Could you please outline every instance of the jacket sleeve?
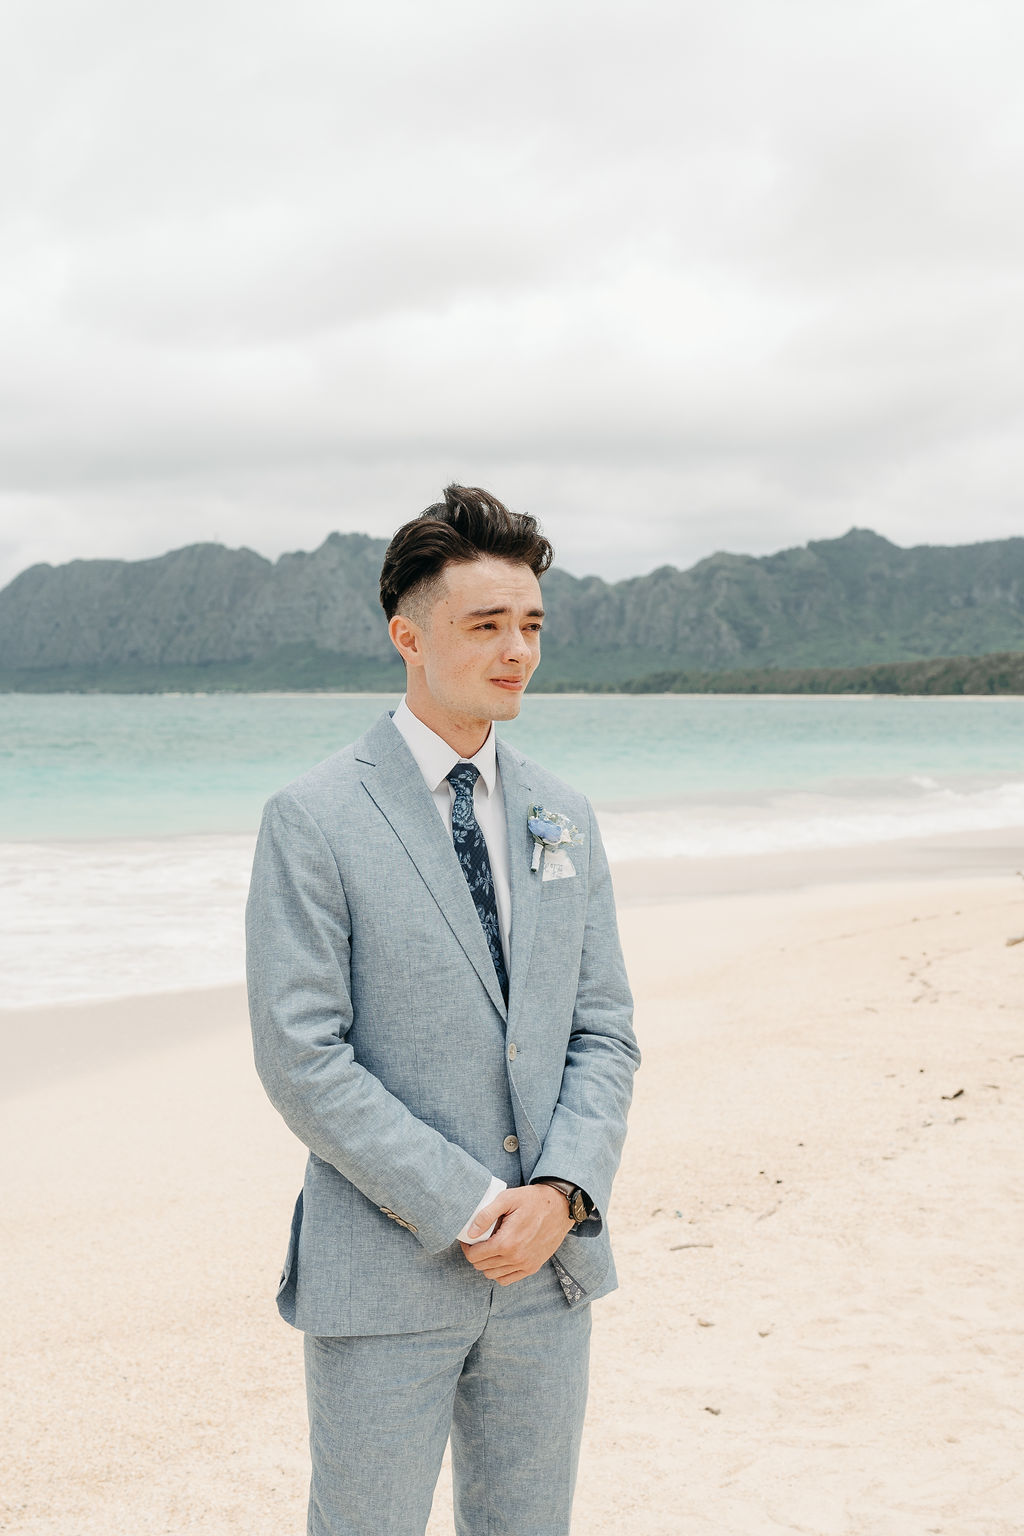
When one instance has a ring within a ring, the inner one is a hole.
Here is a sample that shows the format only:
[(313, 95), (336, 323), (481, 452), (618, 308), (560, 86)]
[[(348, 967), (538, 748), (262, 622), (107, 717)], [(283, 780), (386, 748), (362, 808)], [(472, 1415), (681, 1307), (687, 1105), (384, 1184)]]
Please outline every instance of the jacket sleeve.
[(313, 1153), (333, 1166), (386, 1214), (401, 1218), (428, 1252), (437, 1253), (452, 1244), (490, 1186), (491, 1171), (416, 1116), (357, 1061), (347, 1038), (353, 1019), (350, 983), (350, 918), (339, 868), (326, 839), (310, 813), (287, 791), (267, 803), (257, 844), (246, 914), (248, 992), (256, 1068), (271, 1100), (293, 1132)]
[(632, 1000), (619, 941), (610, 872), (593, 811), (588, 802), (590, 845), (587, 912), (574, 1015), (559, 1096), (532, 1179), (547, 1176), (568, 1179), (582, 1187), (595, 1203), (595, 1216), (576, 1229), (581, 1237), (599, 1233), (622, 1150), (633, 1079), (640, 1057), (632, 1025)]

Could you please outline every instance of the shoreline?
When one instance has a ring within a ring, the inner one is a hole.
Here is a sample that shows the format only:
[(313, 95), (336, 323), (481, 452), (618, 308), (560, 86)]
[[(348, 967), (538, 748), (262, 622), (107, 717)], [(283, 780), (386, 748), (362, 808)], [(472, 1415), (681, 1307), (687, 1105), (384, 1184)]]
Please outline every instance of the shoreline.
[[(0, 1074), (4, 1056), (15, 1054), (6, 1042), (40, 1029), (40, 1017), (53, 1010), (71, 1010), (84, 1040), (109, 1017), (128, 1020), (134, 1005), (145, 999), (169, 998), (165, 1017), (188, 1016), (191, 998), (243, 985), (242, 913), (251, 855), (248, 836), (225, 833), (231, 861), (213, 870), (202, 858), (173, 897), (179, 944), (202, 943), (184, 974), (161, 912), (171, 912), (156, 840), (104, 839), (73, 847), (72, 857), (110, 854), (118, 880), (137, 880), (137, 897), (129, 912), (107, 879), (102, 888), (82, 885), (89, 902), (79, 918), (72, 902), (77, 875), (59, 859), (39, 872), (40, 900), (53, 880), (61, 882), (61, 906), (46, 908), (55, 937), (44, 946), (39, 939), (42, 910), (27, 919), (9, 895), (8, 997), (18, 1001), (0, 1005)], [(678, 856), (612, 862), (611, 877), (620, 914), (669, 904), (810, 890), (916, 882), (1014, 878), (1024, 872), (1024, 825), (849, 846), (698, 858)], [(86, 1054), (68, 1026), (61, 1053), (74, 1061)], [(169, 837), (166, 842), (202, 852), (205, 837)], [(146, 1028), (126, 1022), (117, 1026), (126, 1045)], [(16, 955), (13, 946), (23, 922), (32, 947)], [(120, 869), (120, 860), (136, 853), (140, 858)], [(30, 853), (32, 843), (9, 845)], [(53, 971), (58, 987), (45, 980)], [(209, 834), (215, 847), (222, 834)], [(0, 1075), (0, 1098), (7, 1091)]]
[[(1024, 691), (980, 692), (955, 691), (950, 693), (852, 689), (848, 691), (804, 689), (771, 692), (755, 688), (735, 691), (712, 689), (705, 690), (591, 689), (548, 688), (531, 683), (530, 696), (562, 699), (599, 698), (694, 699), (710, 697), (736, 699), (863, 699), (867, 701), (882, 699), (908, 699), (948, 701), (1021, 701)], [(360, 690), (323, 688), (296, 689), (222, 688), (193, 689), (107, 690), (100, 688), (62, 689), (25, 689), (0, 686), (0, 697), (30, 698), (217, 698), (221, 697), (358, 699), (363, 698), (400, 698), (405, 690), (404, 680), (392, 689), (377, 688)], [(971, 661), (973, 657), (934, 659), (939, 662), (949, 659)], [(881, 666), (902, 664), (877, 663)]]
[[(729, 930), (746, 910), (788, 911), (806, 899), (858, 908), (893, 900), (941, 898), (957, 887), (978, 892), (988, 889), (1024, 902), (1024, 826), (1009, 846), (1001, 832), (868, 845), (860, 848), (761, 854), (746, 858), (638, 860), (610, 866), (624, 946), (667, 921), (683, 927), (696, 915), (712, 940), (718, 921)], [(131, 1061), (204, 1039), (211, 1030), (248, 1023), (244, 975), (207, 986), (157, 987), (99, 997), (38, 1002), (11, 1008), (0, 1006), (0, 1103), (44, 1085), (98, 1070), (115, 1061)]]
[(1024, 872), (1024, 825), (987, 830), (949, 833), (830, 848), (813, 848), (708, 858), (679, 858), (618, 861), (609, 866), (619, 908), (732, 895), (750, 895), (819, 887), (841, 887), (849, 884), (992, 878)]

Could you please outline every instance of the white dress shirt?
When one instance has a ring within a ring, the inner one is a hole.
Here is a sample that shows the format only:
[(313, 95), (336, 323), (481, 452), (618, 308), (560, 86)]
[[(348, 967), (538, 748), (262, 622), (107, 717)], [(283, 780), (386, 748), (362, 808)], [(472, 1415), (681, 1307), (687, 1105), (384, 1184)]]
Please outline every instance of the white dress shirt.
[(493, 879), (500, 938), (507, 968), (510, 960), (511, 902), (507, 822), (498, 766), (493, 724), (483, 745), (472, 758), (466, 759), (414, 715), (403, 698), (392, 718), (415, 759), (450, 836), (455, 793), (446, 776), (458, 762), (471, 762), (478, 770), (479, 776), (474, 787), (474, 813), (486, 844)]
[[(417, 763), (450, 837), (455, 793), (446, 776), (457, 763), (469, 761), (479, 770), (479, 776), (474, 787), (474, 813), (486, 844), (493, 878), (500, 938), (507, 968), (510, 963), (511, 904), (507, 823), (498, 767), (493, 724), (483, 745), (472, 758), (466, 759), (414, 715), (404, 697), (392, 717)], [(474, 1217), (508, 1185), (493, 1175), (487, 1192), (457, 1239), (468, 1243), (482, 1241), (491, 1235), (493, 1226), (472, 1240), (466, 1234)]]

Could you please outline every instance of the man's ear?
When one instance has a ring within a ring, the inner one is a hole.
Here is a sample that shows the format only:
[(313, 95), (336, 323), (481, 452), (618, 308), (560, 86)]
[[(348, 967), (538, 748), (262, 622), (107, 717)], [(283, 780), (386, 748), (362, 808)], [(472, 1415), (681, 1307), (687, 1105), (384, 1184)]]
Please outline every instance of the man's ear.
[(390, 620), (388, 628), (390, 638), (407, 666), (423, 666), (423, 655), (421, 631), (410, 619), (399, 613)]

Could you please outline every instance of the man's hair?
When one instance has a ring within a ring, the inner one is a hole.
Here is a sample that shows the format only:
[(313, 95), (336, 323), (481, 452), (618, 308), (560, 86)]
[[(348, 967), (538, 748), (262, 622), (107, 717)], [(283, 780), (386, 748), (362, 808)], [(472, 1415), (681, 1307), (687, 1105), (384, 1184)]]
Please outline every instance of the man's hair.
[(532, 516), (510, 512), (501, 502), (482, 489), (452, 484), (444, 490), (444, 500), (431, 506), (396, 532), (386, 552), (380, 576), (380, 601), (389, 621), (399, 610), (419, 622), (441, 593), (444, 568), (453, 563), (468, 563), (488, 556), (527, 565), (538, 578), (550, 567), (554, 552)]

